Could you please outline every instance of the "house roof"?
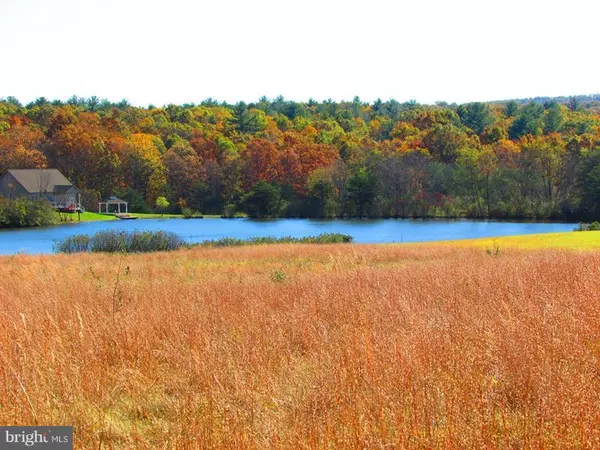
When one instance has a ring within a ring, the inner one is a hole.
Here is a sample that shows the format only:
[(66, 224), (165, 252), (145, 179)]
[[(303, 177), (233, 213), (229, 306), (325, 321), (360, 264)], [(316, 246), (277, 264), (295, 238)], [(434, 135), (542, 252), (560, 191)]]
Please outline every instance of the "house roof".
[(72, 189), (74, 189), (74, 186), (70, 185), (69, 186), (65, 185), (56, 185), (55, 184), (54, 189), (52, 192), (55, 194), (63, 194), (67, 193)]
[(11, 169), (6, 172), (11, 174), (24, 189), (31, 193), (45, 192), (62, 193), (73, 187), (72, 183), (56, 169)]
[(128, 202), (120, 199), (116, 197), (113, 196), (109, 197), (98, 203), (111, 205), (118, 204), (128, 204)]

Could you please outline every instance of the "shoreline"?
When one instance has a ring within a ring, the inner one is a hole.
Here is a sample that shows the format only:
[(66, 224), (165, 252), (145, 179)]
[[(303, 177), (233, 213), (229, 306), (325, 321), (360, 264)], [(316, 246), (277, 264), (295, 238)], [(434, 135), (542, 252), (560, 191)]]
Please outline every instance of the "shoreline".
[[(497, 248), (501, 253), (507, 249), (520, 251), (539, 250), (595, 251), (600, 249), (600, 231), (564, 232), (558, 232), (484, 237), (434, 241), (369, 243), (361, 242), (321, 244), (309, 243), (284, 243), (250, 244), (241, 246), (213, 247), (194, 243), (190, 247), (168, 252), (129, 253), (129, 255), (153, 254), (158, 253), (166, 255), (176, 255), (181, 252), (192, 251), (199, 248), (228, 249), (255, 247), (295, 246), (299, 247), (308, 246), (320, 247), (341, 246), (358, 246), (363, 247), (372, 246), (380, 248), (391, 246), (421, 248), (425, 250), (448, 248), (470, 248), (496, 252)], [(61, 255), (53, 252), (47, 253), (17, 253), (0, 254), (0, 258), (11, 258), (17, 256), (39, 257), (56, 256)], [(99, 252), (94, 255), (109, 254)], [(82, 253), (72, 253), (73, 256)]]

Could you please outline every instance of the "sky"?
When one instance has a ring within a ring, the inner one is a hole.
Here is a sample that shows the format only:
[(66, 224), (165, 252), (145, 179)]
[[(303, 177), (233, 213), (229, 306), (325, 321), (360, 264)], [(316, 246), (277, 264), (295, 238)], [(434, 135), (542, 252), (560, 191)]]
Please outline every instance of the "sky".
[(600, 4), (599, 0), (362, 0), (209, 0), (0, 0), (0, 97), (14, 96), (26, 103), (43, 96), (49, 99), (96, 96), (114, 101), (125, 99), (136, 106), (197, 103), (209, 97), (230, 103), (256, 101), (263, 95), (272, 98), (282, 95), (289, 100), (351, 100), (355, 95), (368, 102), (378, 99), (415, 100), (421, 103), (478, 101), (600, 93), (600, 59), (598, 55)]

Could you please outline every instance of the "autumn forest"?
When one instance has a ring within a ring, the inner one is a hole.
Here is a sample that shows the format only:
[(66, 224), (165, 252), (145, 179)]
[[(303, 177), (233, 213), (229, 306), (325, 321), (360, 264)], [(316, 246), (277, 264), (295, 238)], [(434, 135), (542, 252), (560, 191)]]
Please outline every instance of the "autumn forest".
[(40, 99), (26, 105), (11, 97), (0, 100), (0, 174), (7, 169), (53, 167), (63, 172), (81, 191), (83, 204), (94, 209), (99, 198), (115, 195), (128, 201), (135, 212), (154, 211), (158, 197), (168, 198), (170, 212), (197, 211), (205, 214), (296, 217), (455, 217), (593, 220), (600, 218), (600, 95), (579, 97), (482, 103), (422, 105), (414, 102), (401, 103), (393, 100), (366, 103), (357, 98), (349, 102), (311, 101), (300, 103), (280, 98), (262, 98), (256, 103), (225, 104), (209, 99), (199, 104), (135, 107), (125, 101), (114, 103), (96, 98), (72, 98), (65, 102)]

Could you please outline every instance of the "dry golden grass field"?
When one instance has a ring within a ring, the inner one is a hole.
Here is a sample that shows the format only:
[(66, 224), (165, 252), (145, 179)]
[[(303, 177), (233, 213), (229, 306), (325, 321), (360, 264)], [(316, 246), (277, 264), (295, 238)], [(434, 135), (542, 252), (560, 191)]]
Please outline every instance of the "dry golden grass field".
[(284, 245), (219, 249), (199, 248), (171, 253), (136, 255), (62, 255), (1, 257), (0, 267), (0, 425), (75, 425), (76, 449), (157, 449), (234, 448), (241, 449), (448, 448), (600, 448), (600, 251), (502, 248), (491, 256), (482, 247), (431, 245)]

